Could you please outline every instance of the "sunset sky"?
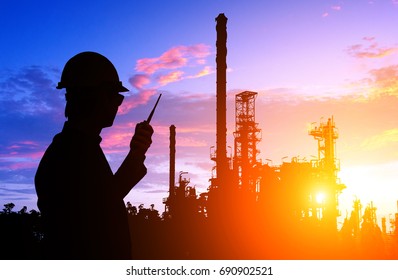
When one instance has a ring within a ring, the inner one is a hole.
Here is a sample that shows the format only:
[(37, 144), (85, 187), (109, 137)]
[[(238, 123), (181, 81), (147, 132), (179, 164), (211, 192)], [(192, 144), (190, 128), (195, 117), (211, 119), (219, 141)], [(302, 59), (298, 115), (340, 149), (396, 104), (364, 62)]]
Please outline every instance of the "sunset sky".
[(352, 200), (357, 196), (365, 207), (372, 200), (377, 207), (378, 218), (397, 212), (398, 184), (398, 0), (304, 1), (240, 1), (234, 0), (174, 1), (139, 1), (135, 0), (95, 1), (24, 1), (2, 0), (0, 4), (0, 36), (2, 40), (0, 56), (0, 205), (13, 201), (18, 211), (23, 205), (37, 209), (33, 179), (40, 159), (55, 134), (61, 130), (64, 122), (64, 91), (55, 89), (64, 65), (69, 58), (82, 51), (96, 51), (106, 56), (114, 63), (125, 86), (129, 88), (113, 127), (102, 130), (102, 145), (114, 172), (128, 152), (128, 145), (136, 122), (146, 119), (160, 92), (164, 94), (152, 121), (155, 132), (152, 146), (147, 155), (148, 174), (125, 198), (134, 205), (144, 203), (147, 208), (152, 202), (161, 213), (164, 209), (161, 199), (168, 195), (169, 141), (169, 125), (174, 124), (177, 129), (176, 171), (186, 171), (199, 193), (207, 190), (213, 164), (209, 156), (210, 147), (215, 145), (215, 93), (216, 87), (215, 66), (215, 18), (220, 12), (228, 16), (228, 70), (227, 79), (228, 101), (228, 145), (233, 146), (235, 94), (247, 90), (258, 92), (256, 103), (256, 120), (262, 130), (259, 159), (279, 165), (285, 156), (310, 159), (317, 154), (317, 143), (308, 133), (310, 123), (324, 121), (333, 116), (339, 131), (336, 154), (341, 163), (340, 179), (347, 187), (340, 196), (342, 216), (351, 210)]

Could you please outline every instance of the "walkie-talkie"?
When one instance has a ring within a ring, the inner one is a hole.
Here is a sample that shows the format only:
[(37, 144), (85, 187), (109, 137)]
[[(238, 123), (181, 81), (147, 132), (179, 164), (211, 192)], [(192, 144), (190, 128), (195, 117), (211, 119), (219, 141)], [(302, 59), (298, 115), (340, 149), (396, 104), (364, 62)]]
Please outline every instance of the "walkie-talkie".
[(162, 95), (161, 92), (154, 106), (147, 119), (145, 122), (149, 124), (152, 118), (156, 108), (160, 99)]

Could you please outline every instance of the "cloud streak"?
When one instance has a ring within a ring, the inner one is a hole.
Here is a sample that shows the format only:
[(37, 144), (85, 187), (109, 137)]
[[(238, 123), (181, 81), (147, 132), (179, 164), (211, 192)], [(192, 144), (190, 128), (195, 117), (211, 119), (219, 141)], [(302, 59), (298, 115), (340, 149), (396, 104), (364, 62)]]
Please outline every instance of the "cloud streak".
[(370, 70), (369, 75), (370, 77), (363, 80), (363, 81), (368, 87), (368, 92), (370, 93), (370, 97), (374, 98), (380, 96), (398, 96), (398, 64), (392, 65), (380, 68)]
[[(130, 77), (129, 82), (139, 93), (128, 97), (119, 108), (119, 114), (128, 114), (130, 110), (146, 103), (154, 95), (158, 93), (158, 89), (172, 83), (178, 82), (187, 79), (195, 79), (214, 73), (211, 67), (206, 65), (206, 59), (210, 54), (210, 46), (203, 44), (198, 44), (187, 46), (176, 46), (166, 51), (158, 57), (137, 59), (135, 70), (140, 72)], [(196, 74), (187, 74), (188, 68), (193, 69), (201, 67)]]
[(370, 73), (373, 77), (376, 85), (381, 88), (387, 89), (387, 91), (392, 92), (390, 91), (397, 92), (398, 90), (398, 65), (392, 65), (385, 67), (371, 70)]
[(146, 74), (138, 74), (133, 76), (129, 79), (129, 83), (134, 87), (139, 90), (143, 89), (146, 85), (150, 84), (151, 80), (150, 81), (150, 76)]
[(142, 72), (148, 74), (153, 74), (158, 71), (162, 69), (175, 69), (180, 68), (186, 66), (193, 59), (198, 59), (200, 64), (202, 61), (200, 60), (210, 55), (210, 47), (204, 44), (196, 44), (198, 45), (186, 46), (176, 46), (165, 52), (161, 56), (154, 58), (144, 58), (138, 60), (135, 68), (137, 71)]
[(382, 134), (375, 135), (366, 139), (362, 142), (361, 147), (367, 150), (375, 150), (380, 149), (389, 145), (398, 143), (398, 128), (393, 129), (386, 130), (381, 133)]
[(206, 76), (215, 72), (212, 68), (213, 67), (208, 66), (205, 66), (202, 70), (197, 73), (196, 75), (190, 76), (187, 78), (199, 78), (205, 76)]
[(0, 154), (0, 170), (16, 170), (36, 168), (40, 159), (43, 156), (44, 152), (41, 147), (37, 147), (28, 151), (21, 151), (13, 145), (13, 146), (7, 148), (5, 153)]
[(376, 42), (374, 37), (365, 37), (361, 40), (366, 41), (362, 44), (357, 44), (349, 46), (346, 51), (349, 55), (355, 58), (361, 59), (376, 58), (382, 58), (393, 54), (398, 53), (398, 47), (380, 47), (378, 43)]
[(60, 73), (58, 70), (46, 67), (32, 66), (27, 66), (12, 71), (8, 70), (2, 70), (0, 77), (0, 107), (6, 109), (0, 111), (0, 135), (2, 135), (0, 142), (0, 169), (2, 172), (0, 175), (0, 181), (5, 173), (13, 174), (17, 171), (22, 172), (35, 169), (49, 141), (54, 133), (55, 124), (63, 123), (64, 117), (64, 97), (55, 87), (56, 76)]
[(322, 15), (323, 18), (329, 17), (331, 14), (331, 12), (340, 12), (342, 10), (342, 6), (340, 5), (334, 5), (330, 7), (328, 11), (325, 11)]
[(333, 10), (338, 11), (342, 10), (342, 6), (338, 5), (335, 5), (330, 8)]
[(18, 71), (5, 71), (0, 78), (0, 107), (9, 109), (3, 112), (17, 113), (23, 115), (41, 115), (44, 113), (57, 112), (62, 105), (63, 99), (62, 95), (55, 89), (54, 74), (58, 74), (57, 70), (36, 66), (30, 66), (19, 69)]
[(133, 109), (141, 105), (143, 105), (147, 103), (150, 98), (158, 92), (156, 88), (151, 88), (149, 89), (141, 89), (138, 93), (138, 94), (130, 96), (124, 100), (118, 110), (118, 114), (123, 115), (127, 114)]
[(169, 73), (168, 73), (165, 75), (160, 76), (158, 80), (158, 81), (161, 87), (162, 86), (166, 85), (170, 83), (179, 81), (183, 79), (184, 72), (182, 71), (173, 71)]

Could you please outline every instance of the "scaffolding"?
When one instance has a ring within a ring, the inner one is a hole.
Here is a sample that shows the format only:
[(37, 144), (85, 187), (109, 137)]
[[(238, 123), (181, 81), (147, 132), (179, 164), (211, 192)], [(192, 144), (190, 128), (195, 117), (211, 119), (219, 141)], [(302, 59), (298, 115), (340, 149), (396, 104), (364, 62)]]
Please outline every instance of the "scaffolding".
[(238, 187), (245, 188), (248, 190), (256, 190), (257, 179), (253, 171), (258, 164), (257, 156), (260, 152), (257, 148), (257, 144), (261, 139), (260, 135), (261, 131), (258, 127), (258, 123), (255, 122), (255, 100), (258, 92), (245, 91), (235, 95), (235, 129), (234, 136), (235, 142), (234, 149), (235, 147), (234, 156), (234, 169), (237, 174), (238, 182)]

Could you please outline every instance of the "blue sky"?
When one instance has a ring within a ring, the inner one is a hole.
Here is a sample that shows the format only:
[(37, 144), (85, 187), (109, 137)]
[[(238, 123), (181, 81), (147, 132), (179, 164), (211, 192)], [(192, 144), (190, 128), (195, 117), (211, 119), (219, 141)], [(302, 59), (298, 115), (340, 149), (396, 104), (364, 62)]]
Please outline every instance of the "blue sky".
[(3, 43), (0, 49), (0, 205), (12, 201), (20, 208), (24, 205), (34, 209), (36, 201), (33, 183), (34, 174), (41, 156), (54, 135), (60, 131), (65, 120), (63, 115), (64, 101), (63, 92), (55, 89), (65, 62), (78, 52), (90, 50), (102, 53), (114, 63), (124, 84), (130, 89), (113, 127), (103, 131), (103, 148), (113, 169), (117, 168), (127, 151), (127, 146), (135, 123), (146, 118), (159, 92), (165, 93), (153, 120), (155, 130), (154, 143), (148, 155), (149, 175), (125, 198), (136, 205), (155, 203), (156, 209), (163, 210), (161, 198), (167, 196), (168, 182), (168, 127), (174, 123), (177, 127), (177, 171), (188, 171), (192, 183), (200, 191), (206, 191), (213, 164), (209, 158), (209, 148), (215, 144), (215, 17), (222, 12), (228, 17), (228, 144), (233, 145), (232, 133), (234, 129), (234, 94), (244, 90), (258, 91), (256, 120), (262, 130), (263, 140), (259, 145), (261, 160), (270, 159), (279, 165), (283, 156), (293, 157), (299, 155), (307, 158), (316, 153), (316, 142), (307, 135), (308, 124), (333, 115), (340, 133), (337, 145), (337, 155), (341, 161), (341, 177), (347, 188), (341, 197), (347, 210), (355, 194), (362, 199), (364, 204), (374, 200), (383, 216), (395, 211), (398, 197), (398, 179), (395, 174), (398, 167), (398, 117), (396, 111), (398, 87), (398, 2), (393, 0), (323, 1), (160, 1), (20, 1), (2, 0), (0, 4), (0, 34)]

